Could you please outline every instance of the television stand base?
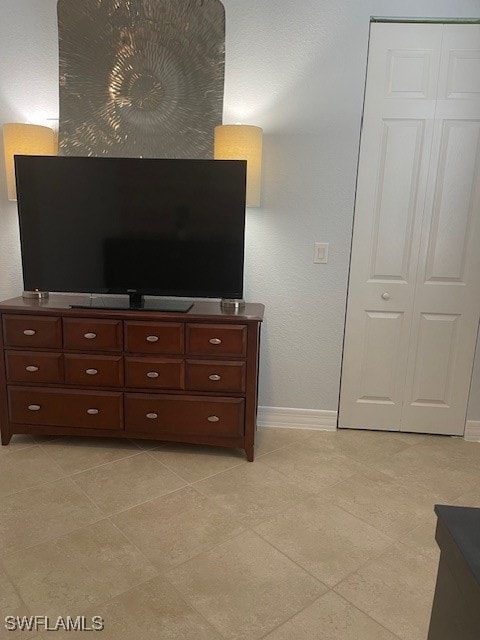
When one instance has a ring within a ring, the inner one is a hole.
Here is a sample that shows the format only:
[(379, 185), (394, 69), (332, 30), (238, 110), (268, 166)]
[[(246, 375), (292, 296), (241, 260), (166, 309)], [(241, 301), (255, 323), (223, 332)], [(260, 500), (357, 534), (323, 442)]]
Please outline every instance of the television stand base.
[(146, 299), (142, 296), (135, 297), (130, 295), (129, 298), (104, 297), (100, 296), (86, 298), (84, 302), (72, 305), (71, 308), (92, 309), (125, 310), (137, 310), (157, 312), (162, 312), (187, 313), (192, 306), (194, 302), (174, 299), (152, 298)]
[(237, 310), (241, 309), (245, 307), (245, 301), (242, 299), (237, 299), (223, 298), (220, 303), (221, 308), (228, 311)]
[(26, 290), (28, 291), (23, 291), (22, 296), (24, 299), (41, 300), (45, 300), (49, 298), (49, 292), (47, 291), (34, 290), (30, 291)]

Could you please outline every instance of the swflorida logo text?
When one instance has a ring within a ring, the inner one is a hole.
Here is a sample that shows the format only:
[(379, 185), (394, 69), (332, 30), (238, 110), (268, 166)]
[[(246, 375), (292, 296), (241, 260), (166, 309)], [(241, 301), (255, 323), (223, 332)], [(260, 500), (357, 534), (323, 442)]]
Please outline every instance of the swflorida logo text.
[(104, 628), (104, 620), (99, 616), (93, 616), (91, 619), (84, 616), (60, 616), (56, 618), (51, 618), (48, 616), (5, 616), (5, 628), (9, 631), (57, 631), (61, 630), (68, 631), (102, 631)]

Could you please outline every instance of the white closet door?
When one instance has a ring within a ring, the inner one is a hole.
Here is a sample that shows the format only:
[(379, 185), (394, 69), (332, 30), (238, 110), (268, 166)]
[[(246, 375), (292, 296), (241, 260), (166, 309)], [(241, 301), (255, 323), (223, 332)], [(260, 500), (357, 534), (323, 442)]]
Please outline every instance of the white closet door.
[(480, 25), (447, 25), (373, 24), (372, 29), (357, 192), (340, 407), (339, 426), (459, 435), (463, 433), (480, 310), (480, 93)]
[(356, 201), (340, 403), (339, 426), (359, 428), (399, 430), (401, 421), (415, 289), (415, 280), (432, 142), (443, 25), (413, 24), (372, 24)]
[(444, 25), (431, 169), (429, 176), (413, 314), (412, 333), (407, 370), (405, 400), (401, 424), (401, 430), (459, 435), (463, 434), (474, 356), (480, 308), (480, 25)]

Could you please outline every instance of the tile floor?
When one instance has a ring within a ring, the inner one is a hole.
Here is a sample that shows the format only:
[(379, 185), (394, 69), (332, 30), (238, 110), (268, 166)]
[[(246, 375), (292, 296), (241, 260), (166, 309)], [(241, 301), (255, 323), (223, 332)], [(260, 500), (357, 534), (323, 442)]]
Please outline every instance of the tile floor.
[(256, 463), (246, 463), (242, 452), (144, 442), (16, 437), (0, 451), (0, 638), (73, 638), (79, 634), (5, 631), (2, 619), (7, 615), (86, 616), (101, 615), (106, 623), (101, 640), (422, 640), (426, 638), (438, 561), (433, 504), (438, 503), (480, 506), (480, 444), (444, 437), (352, 431), (327, 432), (264, 428), (259, 430)]

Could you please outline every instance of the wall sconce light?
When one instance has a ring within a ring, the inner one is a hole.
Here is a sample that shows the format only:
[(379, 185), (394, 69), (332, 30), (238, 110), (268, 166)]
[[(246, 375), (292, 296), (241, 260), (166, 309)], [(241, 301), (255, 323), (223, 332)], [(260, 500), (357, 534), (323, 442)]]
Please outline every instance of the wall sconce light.
[(11, 202), (17, 199), (16, 192), (14, 155), (57, 155), (55, 134), (52, 129), (43, 126), (28, 124), (11, 123), (3, 125), (3, 132), (8, 198)]
[(214, 158), (223, 160), (234, 159), (247, 160), (247, 172), (246, 205), (250, 207), (259, 207), (261, 196), (262, 139), (262, 135), (263, 131), (260, 127), (248, 125), (220, 125), (215, 127), (214, 144)]

